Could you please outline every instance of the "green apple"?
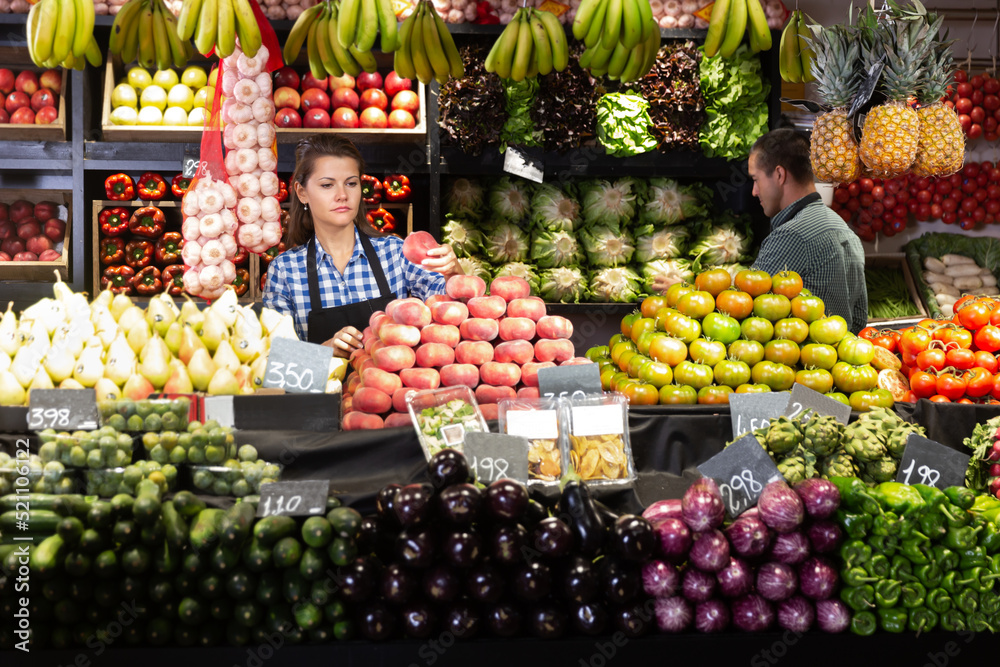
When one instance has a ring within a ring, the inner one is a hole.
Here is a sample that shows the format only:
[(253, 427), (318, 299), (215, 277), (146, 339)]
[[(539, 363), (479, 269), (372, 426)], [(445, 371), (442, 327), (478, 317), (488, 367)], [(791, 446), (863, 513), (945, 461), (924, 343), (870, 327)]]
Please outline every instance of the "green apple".
[(187, 117), (187, 124), (191, 126), (203, 127), (207, 116), (206, 110), (202, 107), (194, 107)]
[(179, 83), (179, 78), (176, 72), (171, 69), (166, 70), (157, 70), (152, 77), (152, 83), (161, 86), (164, 90), (168, 90)]
[(210, 86), (203, 86), (194, 94), (193, 103), (192, 102), (194, 108), (206, 108), (211, 106), (214, 96), (214, 88)]
[(148, 71), (140, 67), (132, 67), (127, 74), (127, 82), (133, 86), (140, 94), (147, 87), (152, 84), (152, 78), (148, 72)]
[(138, 124), (138, 113), (134, 107), (126, 106), (122, 106), (113, 110), (109, 117), (113, 125), (134, 125)]
[(188, 119), (188, 111), (179, 106), (169, 106), (163, 114), (162, 124), (166, 126), (186, 126)]
[(153, 106), (146, 106), (139, 111), (138, 118), (138, 125), (162, 125), (163, 119), (163, 114), (160, 108)]
[(136, 108), (138, 104), (138, 97), (135, 88), (125, 82), (116, 86), (113, 90), (111, 98), (112, 107), (116, 109), (123, 106), (127, 107)]
[(212, 87), (215, 87), (216, 85), (218, 74), (218, 67), (213, 67), (208, 77), (207, 84)]
[(140, 103), (141, 107), (155, 107), (161, 112), (167, 107), (167, 94), (163, 88), (155, 84), (149, 86), (141, 92)]
[(198, 89), (207, 85), (208, 78), (203, 68), (196, 66), (190, 66), (185, 69), (180, 78), (180, 82), (188, 86), (193, 89)]
[(180, 107), (184, 109), (186, 115), (193, 107), (194, 94), (191, 89), (186, 84), (179, 83), (170, 88), (167, 98), (167, 104), (171, 107)]

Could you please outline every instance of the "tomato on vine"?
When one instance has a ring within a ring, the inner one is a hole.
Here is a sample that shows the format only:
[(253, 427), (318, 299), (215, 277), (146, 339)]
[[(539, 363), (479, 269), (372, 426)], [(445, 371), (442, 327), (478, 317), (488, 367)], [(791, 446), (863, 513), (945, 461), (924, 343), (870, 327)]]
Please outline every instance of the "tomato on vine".
[(937, 394), (944, 396), (950, 400), (955, 401), (965, 395), (967, 386), (966, 380), (961, 376), (949, 372), (938, 375), (936, 384)]
[(981, 300), (975, 300), (964, 303), (955, 310), (960, 324), (966, 328), (975, 331), (989, 324), (992, 313), (992, 309), (989, 304)]
[(971, 397), (978, 398), (985, 396), (993, 390), (994, 378), (993, 374), (985, 369), (978, 367), (970, 369), (966, 377), (966, 394)]

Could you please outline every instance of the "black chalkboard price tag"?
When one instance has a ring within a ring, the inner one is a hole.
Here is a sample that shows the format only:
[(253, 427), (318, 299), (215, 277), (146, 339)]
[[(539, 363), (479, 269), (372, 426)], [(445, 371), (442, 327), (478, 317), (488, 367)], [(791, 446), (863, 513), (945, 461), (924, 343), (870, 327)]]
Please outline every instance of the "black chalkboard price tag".
[(599, 370), (597, 364), (579, 364), (575, 365), (543, 368), (538, 371), (539, 393), (542, 398), (560, 397), (581, 398), (588, 394), (603, 394)]
[(30, 393), (30, 402), (27, 417), (28, 431), (39, 431), (51, 428), (58, 430), (96, 430), (99, 425), (99, 414), (96, 401), (96, 393), (94, 389), (33, 389)]
[(729, 401), (731, 416), (733, 437), (735, 438), (757, 429), (767, 427), (771, 420), (783, 415), (788, 404), (789, 392), (761, 392), (763, 393), (730, 394)]
[(278, 515), (295, 516), (323, 516), (326, 512), (326, 505), (329, 492), (329, 480), (304, 480), (300, 481), (274, 482), (261, 485), (260, 490), (260, 498), (257, 508), (257, 517), (262, 517)]
[(883, 70), (885, 66), (884, 61), (880, 59), (869, 68), (866, 77), (858, 88), (848, 112), (848, 118), (853, 118), (871, 99), (878, 85)]
[(965, 476), (970, 456), (915, 433), (909, 435), (897, 473), (895, 481), (907, 484), (922, 484), (942, 489), (951, 486), (961, 486), (965, 484)]
[(752, 434), (747, 434), (705, 462), (696, 467), (702, 475), (713, 479), (718, 483), (729, 517), (734, 518), (755, 505), (766, 485), (772, 481), (783, 478), (775, 464)]
[(200, 145), (190, 145), (185, 147), (182, 165), (182, 176), (189, 179), (193, 178), (205, 169), (205, 162), (201, 160), (200, 149)]
[(289, 393), (323, 393), (326, 387), (333, 350), (329, 347), (285, 338), (277, 338), (272, 341), (262, 386), (282, 389)]
[(851, 407), (800, 384), (795, 383), (792, 389), (784, 415), (790, 418), (799, 418), (804, 422), (808, 422), (811, 417), (817, 415), (831, 415), (840, 423), (846, 425), (850, 419)]
[(466, 432), (463, 448), (464, 454), (477, 480), (486, 485), (500, 479), (510, 479), (526, 485), (528, 481), (528, 459), (529, 443), (525, 437), (503, 434), (476, 432)]

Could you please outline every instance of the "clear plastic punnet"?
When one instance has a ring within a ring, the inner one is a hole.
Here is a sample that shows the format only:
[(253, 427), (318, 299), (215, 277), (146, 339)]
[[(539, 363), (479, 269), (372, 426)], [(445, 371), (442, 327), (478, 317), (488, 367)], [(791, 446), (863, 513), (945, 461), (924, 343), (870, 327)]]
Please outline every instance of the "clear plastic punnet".
[(407, 397), (408, 410), (427, 460), (443, 449), (450, 448), (462, 452), (466, 433), (472, 431), (485, 432), (489, 430), (472, 390), (466, 386), (455, 386), (416, 392)]
[(571, 467), (584, 481), (601, 486), (608, 485), (629, 486), (636, 477), (630, 445), (628, 426), (628, 399), (618, 392), (599, 395), (589, 395), (583, 398), (569, 399), (569, 425), (567, 458)]
[(557, 398), (515, 398), (501, 400), (498, 405), (499, 430), (503, 433), (524, 437), (529, 441), (528, 460), (529, 484), (557, 484), (564, 471), (565, 451), (567, 436), (567, 402)]

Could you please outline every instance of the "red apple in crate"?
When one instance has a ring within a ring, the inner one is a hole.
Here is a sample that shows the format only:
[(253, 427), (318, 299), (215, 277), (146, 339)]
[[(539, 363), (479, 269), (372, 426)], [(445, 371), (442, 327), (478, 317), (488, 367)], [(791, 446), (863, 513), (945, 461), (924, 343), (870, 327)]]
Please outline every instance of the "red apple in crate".
[(0, 202), (0, 223), (8, 221), (10, 219), (9, 212), (9, 206), (5, 203)]
[(19, 109), (27, 107), (30, 111), (30, 97), (26, 94), (19, 91), (8, 94), (5, 101), (5, 108), (8, 113), (12, 115)]
[(26, 70), (19, 73), (15, 80), (15, 89), (20, 92), (22, 92), (29, 96), (33, 94), (39, 89), (39, 81), (37, 76), (33, 71)]
[(35, 204), (33, 208), (33, 217), (39, 222), (44, 224), (58, 215), (58, 204), (50, 201), (43, 201)]
[(25, 250), (25, 241), (15, 235), (8, 238), (1, 242), (0, 243), (0, 250), (7, 253), (12, 256), (16, 255), (16, 254)]
[(273, 97), (276, 108), (280, 109), (287, 108), (298, 110), (300, 107), (301, 99), (298, 91), (289, 87), (279, 87), (274, 93)]
[(339, 88), (345, 87), (354, 89), (357, 80), (351, 75), (346, 73), (339, 77), (329, 77), (328, 81), (330, 90), (334, 91)]
[(357, 88), (362, 91), (372, 89), (381, 88), (383, 81), (382, 76), (377, 72), (361, 72), (357, 77)]
[(388, 124), (390, 128), (405, 129), (410, 129), (415, 128), (416, 122), (413, 116), (410, 112), (403, 109), (396, 109), (391, 112), (388, 117)]
[(363, 110), (370, 107), (375, 107), (384, 111), (388, 106), (388, 99), (385, 93), (381, 89), (371, 88), (363, 91), (360, 97), (360, 108)]
[(360, 116), (360, 127), (380, 129), (388, 128), (388, 119), (385, 111), (376, 107), (370, 107), (363, 110)]
[(358, 95), (352, 88), (344, 87), (334, 89), (331, 95), (331, 104), (334, 109), (344, 107), (358, 111), (360, 101)]
[(392, 97), (402, 90), (412, 90), (412, 82), (410, 79), (400, 77), (395, 71), (391, 71), (385, 78), (384, 83), (384, 89), (387, 95)]
[(431, 234), (425, 231), (417, 231), (407, 235), (404, 241), (402, 251), (407, 260), (415, 264), (420, 265), (424, 260), (428, 258), (427, 251), (431, 249), (439, 247), (439, 245)]
[(5, 108), (0, 107), (0, 124), (5, 124), (9, 123), (9, 119), (10, 117), (8, 113)]
[(54, 249), (48, 249), (39, 254), (38, 261), (45, 261), (49, 262), (54, 261), (58, 261), (61, 257), (61, 253)]
[(300, 78), (295, 69), (289, 66), (285, 66), (275, 72), (273, 84), (273, 88), (276, 89), (284, 87), (288, 87), (297, 90), (300, 84)]
[(38, 261), (38, 256), (34, 253), (26, 251), (22, 251), (14, 255), (13, 261)]
[(39, 255), (46, 250), (54, 249), (54, 242), (46, 236), (42, 235), (38, 235), (27, 240), (26, 245), (26, 251)]
[(331, 126), (337, 128), (358, 128), (360, 123), (357, 113), (351, 108), (341, 107), (334, 110), (331, 119)]
[(407, 89), (396, 94), (392, 99), (391, 109), (402, 109), (408, 111), (415, 116), (419, 109), (419, 96), (414, 92)]
[(35, 120), (35, 113), (27, 106), (25, 106), (16, 110), (11, 116), (11, 124), (34, 124)]
[(35, 116), (34, 120), (35, 124), (44, 125), (50, 124), (54, 122), (58, 119), (58, 111), (55, 107), (49, 106), (40, 108)]
[(0, 222), (0, 241), (6, 240), (8, 238), (12, 236), (16, 236), (16, 232), (15, 227), (13, 223), (9, 221)]
[(328, 88), (328, 78), (316, 79), (311, 72), (307, 71), (302, 78), (302, 90), (305, 91), (311, 89), (319, 89), (325, 92)]
[(313, 109), (321, 109), (327, 112), (330, 108), (330, 98), (322, 89), (316, 88), (311, 88), (304, 91), (301, 96), (301, 104), (303, 111), (307, 112)]
[(43, 72), (39, 78), (39, 82), (40, 86), (50, 89), (57, 95), (61, 93), (62, 75), (60, 70), (56, 69), (50, 69)]
[(24, 200), (15, 200), (9, 207), (9, 218), (16, 223), (18, 223), (24, 219), (33, 216), (34, 207), (34, 203)]
[(64, 239), (66, 224), (63, 220), (53, 219), (45, 223), (43, 229), (43, 233), (54, 242), (58, 242)]
[(48, 88), (42, 87), (37, 90), (30, 98), (30, 104), (32, 109), (37, 112), (44, 107), (55, 107), (57, 99), (54, 92)]
[(275, 115), (275, 125), (279, 128), (302, 128), (302, 121), (300, 116), (296, 110), (289, 108), (282, 108), (277, 111)]
[(15, 74), (9, 69), (3, 67), (0, 71), (0, 93), (6, 96), (15, 89)]
[(0, 261), (4, 261), (8, 262), (12, 260), (11, 256), (7, 253), (2, 251), (0, 251)]
[(16, 230), (17, 236), (26, 241), (31, 238), (40, 234), (41, 232), (41, 225), (33, 219), (30, 221), (18, 225)]
[(315, 108), (306, 112), (303, 119), (303, 127), (308, 128), (325, 129), (331, 127), (331, 119), (329, 114), (325, 109)]

